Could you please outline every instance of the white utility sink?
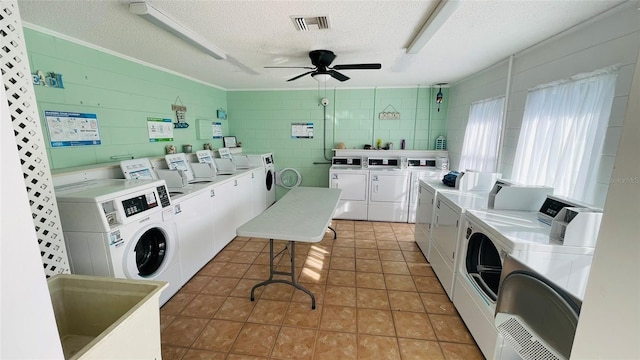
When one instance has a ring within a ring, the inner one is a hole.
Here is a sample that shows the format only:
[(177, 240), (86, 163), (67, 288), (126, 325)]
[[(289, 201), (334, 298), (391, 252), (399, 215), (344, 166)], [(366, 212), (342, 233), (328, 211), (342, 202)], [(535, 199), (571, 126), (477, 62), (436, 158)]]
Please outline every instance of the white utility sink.
[(48, 284), (60, 338), (66, 359), (161, 359), (159, 308), (159, 298), (162, 290), (169, 285), (165, 282), (119, 279), (105, 277), (59, 274), (48, 279)]

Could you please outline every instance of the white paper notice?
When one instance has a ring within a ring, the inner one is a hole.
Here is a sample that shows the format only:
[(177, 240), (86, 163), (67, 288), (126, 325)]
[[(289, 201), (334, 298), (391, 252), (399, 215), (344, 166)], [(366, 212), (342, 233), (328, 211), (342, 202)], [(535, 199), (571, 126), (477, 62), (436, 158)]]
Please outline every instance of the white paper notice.
[(314, 123), (291, 123), (291, 137), (294, 139), (312, 139), (313, 135)]
[(220, 122), (214, 122), (212, 123), (213, 131), (213, 137), (214, 139), (218, 139), (222, 138), (223, 134), (222, 127), (222, 123)]
[(96, 114), (50, 111), (45, 111), (45, 117), (50, 137), (50, 141), (51, 147), (61, 147), (91, 145), (100, 145), (101, 142)]
[(174, 127), (171, 119), (156, 118), (148, 117), (147, 120), (149, 139), (150, 142), (173, 141), (173, 131)]

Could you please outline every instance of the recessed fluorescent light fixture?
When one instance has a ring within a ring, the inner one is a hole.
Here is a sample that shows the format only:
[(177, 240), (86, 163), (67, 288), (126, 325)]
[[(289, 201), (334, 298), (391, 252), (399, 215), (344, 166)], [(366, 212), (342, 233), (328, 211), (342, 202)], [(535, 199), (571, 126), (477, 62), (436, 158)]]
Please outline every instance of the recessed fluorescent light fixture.
[(449, 18), (462, 4), (464, 0), (441, 0), (435, 9), (429, 17), (417, 35), (412, 41), (407, 49), (407, 53), (412, 54), (418, 54), (421, 50)]
[(201, 36), (163, 13), (146, 2), (133, 2), (129, 4), (129, 11), (134, 14), (141, 16), (141, 17), (168, 32), (178, 37), (184, 41), (199, 49), (216, 59), (221, 60), (226, 60), (227, 56), (221, 49), (210, 43)]

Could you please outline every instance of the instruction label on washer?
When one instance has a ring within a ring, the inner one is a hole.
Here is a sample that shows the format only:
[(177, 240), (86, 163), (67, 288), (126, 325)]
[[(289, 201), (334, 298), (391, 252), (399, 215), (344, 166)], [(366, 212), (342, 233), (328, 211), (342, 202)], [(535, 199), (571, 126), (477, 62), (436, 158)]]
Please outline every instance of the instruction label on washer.
[(121, 236), (120, 230), (116, 230), (118, 231), (111, 232), (109, 235), (109, 245), (111, 246), (118, 247), (124, 245), (124, 241)]

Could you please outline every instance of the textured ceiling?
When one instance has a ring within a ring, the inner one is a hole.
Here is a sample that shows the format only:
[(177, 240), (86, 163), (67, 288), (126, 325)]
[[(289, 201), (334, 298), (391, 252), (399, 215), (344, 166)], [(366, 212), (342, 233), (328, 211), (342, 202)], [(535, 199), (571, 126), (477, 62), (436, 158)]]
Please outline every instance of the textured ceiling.
[[(157, 1), (147, 1), (153, 6), (205, 38), (230, 56), (258, 74), (249, 74), (228, 60), (217, 60), (128, 11), (129, 0), (105, 0), (99, 1), (77, 0), (18, 0), (22, 20), (29, 27), (62, 35), (229, 90), (242, 89), (286, 89), (317, 88), (318, 84), (310, 75), (289, 83), (285, 80), (308, 70), (302, 69), (265, 69), (264, 66), (311, 66), (307, 53), (318, 48), (331, 50), (338, 55), (332, 65), (358, 63), (382, 63), (382, 70), (348, 70), (340, 71), (352, 79), (345, 82), (330, 79), (325, 86), (333, 88), (412, 86), (428, 86), (442, 82), (453, 83), (624, 2), (620, 0), (465, 0), (418, 54), (407, 54), (406, 49), (438, 4), (439, 0), (419, 1), (207, 1)], [(297, 31), (290, 17), (299, 16), (325, 16), (329, 18), (330, 29), (305, 32)]]

